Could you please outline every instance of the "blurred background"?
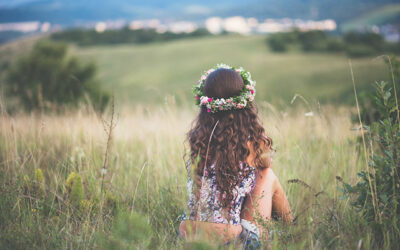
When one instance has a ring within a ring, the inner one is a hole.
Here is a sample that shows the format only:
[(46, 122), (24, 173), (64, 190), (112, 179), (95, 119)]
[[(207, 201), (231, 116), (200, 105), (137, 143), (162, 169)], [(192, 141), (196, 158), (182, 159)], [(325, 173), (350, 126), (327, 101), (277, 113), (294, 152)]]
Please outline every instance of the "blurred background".
[[(219, 63), (224, 63), (250, 71), (256, 84), (259, 115), (267, 133), (274, 141), (274, 170), (286, 192), (296, 219), (291, 228), (273, 221), (268, 249), (399, 249), (400, 201), (399, 162), (400, 114), (396, 91), (400, 90), (400, 2), (392, 0), (224, 0), (220, 1), (202, 0), (112, 0), (0, 0), (0, 249), (220, 249), (214, 241), (189, 245), (179, 240), (176, 234), (186, 202), (186, 171), (183, 157), (190, 155), (185, 135), (199, 109), (195, 105), (192, 89), (205, 71)], [(357, 115), (352, 72), (360, 108)]]
[(109, 102), (111, 93), (115, 93), (116, 101), (125, 105), (162, 105), (166, 98), (173, 98), (177, 104), (192, 105), (192, 88), (203, 71), (219, 63), (241, 66), (251, 72), (257, 83), (257, 100), (272, 103), (278, 107), (288, 105), (296, 93), (311, 101), (341, 105), (354, 105), (348, 58), (351, 58), (357, 86), (361, 91), (370, 89), (375, 80), (389, 80), (388, 69), (379, 55), (400, 53), (400, 2), (392, 0), (324, 0), (290, 0), (210, 1), (157, 0), (143, 1), (118, 0), (114, 1), (96, 0), (77, 1), (43, 0), (0, 0), (0, 77), (3, 96), (10, 110), (15, 110), (22, 105), (28, 110), (50, 108), (90, 100), (93, 105), (101, 109)]

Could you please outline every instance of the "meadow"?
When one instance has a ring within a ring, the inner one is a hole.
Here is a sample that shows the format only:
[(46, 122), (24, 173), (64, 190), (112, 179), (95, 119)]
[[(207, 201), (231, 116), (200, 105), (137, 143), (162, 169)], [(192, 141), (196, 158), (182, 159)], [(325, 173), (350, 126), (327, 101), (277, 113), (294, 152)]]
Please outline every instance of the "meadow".
[[(270, 241), (262, 246), (277, 249), (319, 249), (324, 248), (353, 249), (357, 248), (370, 249), (374, 242), (372, 230), (350, 205), (350, 199), (342, 193), (342, 181), (354, 183), (358, 180), (357, 173), (365, 167), (361, 149), (359, 124), (352, 122), (351, 115), (355, 114), (351, 79), (347, 58), (343, 55), (315, 53), (303, 54), (294, 49), (285, 55), (269, 52), (262, 37), (250, 37), (222, 36), (155, 44), (87, 47), (83, 48), (73, 46), (71, 52), (85, 60), (95, 60), (99, 66), (99, 78), (108, 90), (113, 90), (116, 99), (114, 109), (110, 106), (102, 116), (87, 105), (63, 114), (41, 113), (16, 113), (11, 116), (6, 111), (7, 102), (1, 101), (0, 135), (0, 249), (39, 249), (56, 248), (79, 249), (208, 249), (219, 248), (215, 243), (201, 240), (186, 243), (179, 240), (176, 233), (186, 201), (186, 174), (183, 157), (187, 149), (185, 134), (199, 110), (192, 104), (191, 89), (203, 70), (221, 62), (245, 67), (257, 82), (257, 102), (261, 119), (268, 135), (272, 137), (276, 151), (273, 157), (273, 168), (288, 196), (295, 218), (293, 225), (285, 226), (273, 220)], [(367, 88), (375, 80), (388, 79), (388, 69), (380, 59), (365, 58), (352, 60), (357, 88)], [(296, 93), (300, 95), (291, 106), (290, 102)], [(110, 124), (114, 128), (111, 134), (107, 133)]]
[[(172, 104), (156, 110), (140, 107), (134, 110), (118, 111), (117, 123), (113, 134), (106, 171), (102, 170), (107, 137), (100, 118), (89, 110), (83, 109), (79, 112), (63, 116), (41, 115), (19, 115), (11, 118), (4, 114), (1, 118), (1, 183), (2, 193), (0, 204), (2, 213), (1, 242), (4, 248), (67, 248), (80, 249), (106, 246), (138, 248), (184, 248), (191, 247), (178, 241), (175, 231), (179, 223), (179, 215), (183, 212), (186, 194), (186, 173), (183, 159), (184, 147), (184, 131), (188, 130), (196, 111), (188, 109), (178, 109)], [(327, 246), (354, 248), (362, 238), (368, 245), (368, 233), (353, 229), (355, 217), (348, 217), (347, 200), (342, 201), (335, 176), (341, 176), (345, 181), (354, 182), (357, 172), (361, 167), (361, 160), (358, 151), (357, 132), (353, 130), (347, 109), (339, 110), (329, 107), (313, 110), (314, 116), (304, 116), (308, 109), (299, 109), (290, 113), (277, 111), (271, 104), (260, 102), (260, 114), (267, 132), (273, 139), (277, 151), (273, 161), (273, 167), (288, 195), (297, 223), (290, 228), (282, 227), (276, 222), (277, 233), (272, 244), (279, 248)], [(67, 180), (72, 171), (81, 176), (83, 192), (76, 207)], [(112, 218), (121, 210), (132, 212), (138, 217), (123, 219), (129, 223), (114, 226)], [(102, 175), (105, 171), (105, 176), (102, 193)], [(38, 176), (38, 168), (43, 176), (41, 180)], [(320, 190), (324, 192), (315, 197)]]
[[(179, 104), (189, 105), (185, 100), (191, 100), (192, 86), (198, 79), (203, 72), (219, 63), (224, 63), (234, 66), (242, 66), (252, 73), (253, 78), (257, 83), (257, 96), (258, 100), (266, 101), (279, 106), (286, 106), (297, 92), (308, 99), (324, 103), (330, 103), (354, 105), (354, 98), (347, 55), (339, 53), (302, 53), (298, 48), (292, 48), (289, 53), (274, 53), (270, 51), (265, 41), (265, 36), (245, 36), (227, 35), (228, 36), (207, 37), (196, 39), (184, 39), (172, 42), (141, 45), (98, 46), (88, 47), (75, 47), (71, 52), (84, 60), (95, 61), (99, 67), (99, 79), (109, 91), (114, 90), (121, 103), (137, 104), (141, 103), (154, 104), (163, 104), (166, 95), (174, 96)], [(359, 89), (371, 89), (371, 84), (376, 80), (389, 80), (389, 72), (382, 59), (366, 58), (352, 59), (353, 68), (357, 84)]]

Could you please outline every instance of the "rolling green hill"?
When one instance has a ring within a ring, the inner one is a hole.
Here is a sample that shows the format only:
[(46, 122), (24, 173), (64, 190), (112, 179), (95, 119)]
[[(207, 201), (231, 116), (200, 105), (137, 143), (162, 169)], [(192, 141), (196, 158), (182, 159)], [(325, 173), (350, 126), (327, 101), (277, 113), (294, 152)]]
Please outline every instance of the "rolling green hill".
[[(165, 43), (156, 43), (145, 45), (128, 45), (85, 47), (74, 47), (72, 52), (85, 60), (93, 60), (97, 62), (99, 67), (99, 78), (107, 89), (115, 91), (116, 97), (120, 102), (135, 104), (141, 103), (150, 104), (157, 103), (162, 105), (167, 95), (173, 95), (179, 103), (192, 102), (191, 90), (203, 71), (218, 63), (222, 62), (236, 66), (241, 66), (250, 71), (257, 83), (257, 95), (256, 100), (270, 102), (274, 104), (288, 104), (296, 92), (309, 99), (317, 100), (323, 103), (328, 102), (354, 104), (350, 71), (347, 57), (343, 54), (304, 53), (299, 51), (292, 51), (285, 54), (273, 53), (267, 49), (264, 36), (222, 36), (197, 39), (187, 39)], [(381, 59), (365, 58), (352, 60), (356, 84), (359, 89), (364, 89), (370, 86), (376, 80), (388, 79), (388, 70)]]
[(345, 32), (356, 29), (365, 25), (380, 25), (388, 23), (400, 22), (400, 4), (389, 4), (379, 8), (363, 14), (363, 15), (353, 18), (345, 22), (341, 26), (341, 32)]

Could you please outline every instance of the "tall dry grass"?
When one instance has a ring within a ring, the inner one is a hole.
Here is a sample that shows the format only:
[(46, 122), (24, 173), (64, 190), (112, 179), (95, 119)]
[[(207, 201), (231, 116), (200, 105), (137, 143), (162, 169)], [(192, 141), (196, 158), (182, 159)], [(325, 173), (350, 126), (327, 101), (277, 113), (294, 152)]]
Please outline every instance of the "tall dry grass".
[[(134, 110), (116, 106), (117, 124), (114, 129), (106, 171), (102, 170), (107, 138), (100, 116), (85, 108), (63, 115), (36, 114), (8, 116), (3, 112), (0, 121), (0, 209), (0, 246), (8, 248), (136, 248), (161, 248), (165, 249), (195, 247), (177, 240), (176, 230), (179, 224), (179, 217), (185, 207), (186, 175), (182, 157), (186, 149), (184, 145), (185, 134), (197, 112), (195, 108), (178, 108), (171, 100), (165, 106), (148, 108), (138, 105)], [(339, 176), (348, 182), (353, 182), (362, 165), (359, 150), (358, 131), (351, 129), (356, 126), (351, 123), (349, 110), (325, 106), (305, 106), (306, 108), (288, 108), (284, 111), (276, 109), (268, 103), (259, 103), (259, 113), (267, 132), (273, 139), (277, 151), (273, 159), (273, 168), (287, 194), (296, 219), (292, 226), (286, 227), (277, 222), (273, 225), (271, 243), (274, 248), (320, 248), (324, 247), (343, 248), (355, 248), (360, 244), (368, 249), (369, 230), (348, 207), (348, 199), (342, 196), (335, 176)], [(79, 206), (73, 206), (67, 179), (72, 171), (82, 177), (83, 197)], [(37, 178), (39, 168), (42, 173), (43, 181)], [(105, 192), (101, 192), (103, 173)], [(33, 186), (39, 186), (44, 192), (39, 192)]]

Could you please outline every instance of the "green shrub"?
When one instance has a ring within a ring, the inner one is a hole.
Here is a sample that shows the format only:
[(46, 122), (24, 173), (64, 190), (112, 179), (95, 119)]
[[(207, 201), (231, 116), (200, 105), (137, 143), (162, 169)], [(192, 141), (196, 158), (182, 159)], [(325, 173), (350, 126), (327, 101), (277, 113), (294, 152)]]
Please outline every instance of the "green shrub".
[(353, 46), (358, 45), (363, 45), (364, 47), (368, 47), (372, 50), (378, 52), (383, 52), (385, 44), (384, 38), (379, 34), (374, 33), (370, 32), (365, 32), (363, 33), (351, 31), (352, 32), (345, 33), (343, 37), (344, 40), (346, 44)]
[(370, 126), (364, 125), (368, 135), (364, 146), (367, 159), (366, 169), (358, 173), (360, 180), (354, 185), (345, 184), (344, 188), (345, 193), (353, 196), (352, 206), (358, 210), (362, 216), (371, 226), (374, 232), (374, 241), (377, 247), (390, 247), (394, 249), (400, 247), (400, 162), (400, 118), (397, 94), (394, 88), (399, 89), (399, 84), (396, 83), (390, 84), (383, 81), (375, 84), (376, 91), (374, 96), (375, 108), (380, 115), (377, 121), (373, 121)]
[(271, 35), (267, 40), (267, 42), (271, 50), (277, 52), (283, 52), (287, 51), (287, 42), (282, 35), (278, 34), (274, 34), (276, 35)]
[(42, 170), (39, 168), (34, 171), (34, 179), (33, 177), (34, 183), (35, 195), (39, 196), (37, 197), (41, 197), (44, 195), (45, 189), (45, 182)]
[(326, 50), (330, 52), (337, 52), (344, 51), (345, 49), (345, 44), (341, 38), (330, 38), (326, 43)]
[[(374, 87), (372, 85), (371, 88), (367, 88), (360, 92), (359, 96), (360, 110), (361, 119), (365, 125), (369, 125), (380, 120), (384, 119), (383, 114), (380, 112), (375, 104), (375, 97), (373, 91)], [(388, 67), (390, 72), (388, 77), (391, 79), (392, 78), (391, 71), (391, 67), (393, 70), (393, 75), (397, 85), (397, 87), (400, 83), (400, 61), (394, 56), (390, 56), (390, 64), (389, 61), (389, 57), (383, 57), (384, 60)], [(352, 119), (353, 122), (358, 122), (358, 116), (353, 114)], [(395, 118), (395, 114), (392, 113), (392, 118)]]
[(299, 40), (303, 50), (306, 51), (322, 51), (326, 50), (327, 44), (329, 38), (327, 34), (323, 31), (317, 30), (311, 30), (313, 31), (303, 32), (299, 33)]
[(84, 196), (83, 186), (81, 178), (82, 177), (78, 174), (76, 174), (73, 181), (70, 196), (70, 200), (73, 205), (78, 208), (81, 204), (81, 202)]
[(76, 57), (68, 56), (67, 45), (63, 43), (57, 43), (45, 40), (42, 40), (37, 43), (29, 55), (19, 58), (14, 65), (11, 66), (6, 73), (6, 89), (9, 95), (15, 97), (23, 106), (28, 112), (37, 109), (42, 109), (59, 108), (66, 104), (70, 104), (75, 105), (84, 100), (86, 94), (90, 99), (94, 107), (103, 110), (109, 99), (109, 95), (99, 89), (99, 85), (95, 78), (96, 76), (96, 67), (93, 63), (87, 64), (80, 63)]
[(70, 192), (72, 188), (73, 183), (77, 174), (75, 173), (77, 172), (71, 172), (67, 178), (66, 183), (66, 187), (68, 192)]

